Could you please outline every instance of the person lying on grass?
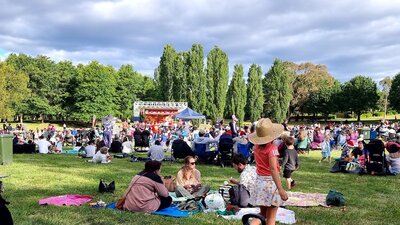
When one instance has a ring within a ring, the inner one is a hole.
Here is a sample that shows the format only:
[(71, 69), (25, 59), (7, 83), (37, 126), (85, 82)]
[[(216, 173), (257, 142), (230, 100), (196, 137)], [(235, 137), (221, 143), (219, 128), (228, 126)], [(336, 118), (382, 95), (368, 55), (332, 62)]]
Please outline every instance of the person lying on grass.
[(161, 162), (157, 161), (146, 161), (144, 170), (134, 176), (123, 197), (126, 198), (122, 209), (128, 210), (134, 212), (144, 212), (149, 213), (161, 210), (170, 206), (172, 202), (172, 198), (170, 197), (167, 189), (164, 185), (162, 180), (160, 176), (161, 166)]
[(201, 197), (208, 193), (210, 189), (210, 185), (201, 184), (201, 175), (200, 171), (196, 169), (196, 162), (195, 158), (191, 156), (187, 156), (184, 160), (185, 165), (178, 171), (176, 179), (176, 190), (175, 190), (177, 197), (185, 197), (192, 198)]

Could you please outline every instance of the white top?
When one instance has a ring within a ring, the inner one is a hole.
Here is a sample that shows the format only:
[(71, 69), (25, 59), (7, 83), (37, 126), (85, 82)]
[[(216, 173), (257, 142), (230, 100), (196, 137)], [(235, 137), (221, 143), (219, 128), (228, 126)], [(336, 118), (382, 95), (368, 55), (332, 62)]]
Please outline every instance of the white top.
[(93, 157), (95, 154), (96, 148), (97, 147), (93, 145), (89, 145), (85, 147), (86, 155), (86, 157)]
[(122, 143), (122, 148), (123, 146), (122, 153), (130, 154), (133, 150), (133, 143), (130, 141), (126, 141)]
[(111, 162), (107, 160), (107, 154), (102, 154), (99, 150), (93, 157), (92, 161), (95, 163), (108, 163)]
[(152, 145), (149, 150), (148, 154), (152, 161), (153, 160), (162, 161), (164, 158), (164, 150), (162, 146), (158, 145)]
[(63, 149), (63, 142), (62, 141), (58, 141), (56, 144), (56, 149), (62, 151)]
[(39, 153), (46, 154), (49, 152), (49, 148), (51, 145), (52, 144), (48, 141), (44, 139), (41, 139), (35, 143), (38, 145), (39, 149)]

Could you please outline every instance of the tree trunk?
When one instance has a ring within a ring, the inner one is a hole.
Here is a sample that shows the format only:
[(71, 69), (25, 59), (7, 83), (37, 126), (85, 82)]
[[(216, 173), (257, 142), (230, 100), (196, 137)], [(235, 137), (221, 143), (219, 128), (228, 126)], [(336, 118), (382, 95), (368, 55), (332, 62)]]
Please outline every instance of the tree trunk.
[(383, 120), (386, 121), (387, 108), (388, 96), (389, 95), (386, 95), (385, 100), (384, 115), (384, 116)]
[(20, 122), (22, 125), (23, 121), (23, 114), (20, 114)]
[(357, 120), (359, 123), (360, 120), (361, 112), (357, 112), (356, 115), (357, 113)]
[(43, 122), (44, 124), (44, 115), (42, 114), (40, 114), (42, 124)]

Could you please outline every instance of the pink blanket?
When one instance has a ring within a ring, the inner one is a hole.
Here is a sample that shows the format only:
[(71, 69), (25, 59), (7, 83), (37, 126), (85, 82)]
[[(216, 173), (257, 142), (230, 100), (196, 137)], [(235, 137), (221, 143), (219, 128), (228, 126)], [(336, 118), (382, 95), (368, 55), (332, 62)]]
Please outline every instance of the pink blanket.
[(60, 196), (54, 196), (42, 199), (39, 200), (39, 205), (56, 205), (60, 206), (67, 205), (65, 206), (74, 205), (78, 206), (90, 201), (94, 198), (93, 197), (85, 195), (64, 195)]

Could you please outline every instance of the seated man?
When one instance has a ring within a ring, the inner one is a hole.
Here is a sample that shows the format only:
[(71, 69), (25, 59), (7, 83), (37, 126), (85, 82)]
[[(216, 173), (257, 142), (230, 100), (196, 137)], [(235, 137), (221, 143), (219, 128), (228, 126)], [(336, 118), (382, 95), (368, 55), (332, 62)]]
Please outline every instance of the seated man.
[(44, 154), (50, 153), (49, 152), (49, 151), (51, 147), (51, 143), (45, 139), (43, 135), (42, 134), (39, 138), (39, 141), (36, 142), (37, 146), (38, 144), (39, 149), (39, 153)]
[[(216, 156), (216, 152), (211, 152), (210, 149), (210, 144), (213, 143), (217, 143), (218, 141), (208, 137), (205, 137), (205, 132), (204, 130), (200, 130), (199, 133), (199, 137), (193, 140), (192, 144), (192, 148), (193, 152), (195, 152), (196, 155), (203, 160), (207, 161), (211, 161)], [(205, 145), (205, 147), (204, 152), (200, 152), (198, 149), (196, 152), (196, 145)]]
[(151, 160), (162, 161), (163, 161), (164, 157), (164, 149), (161, 145), (160, 141), (158, 140), (156, 140), (154, 145), (151, 146), (148, 152), (148, 156)]
[(194, 153), (188, 144), (184, 141), (184, 137), (183, 135), (179, 135), (179, 138), (173, 141), (172, 145), (173, 155), (174, 159), (179, 158), (183, 159), (187, 156), (193, 156), (194, 158), (195, 154)]
[(229, 180), (230, 183), (235, 184), (242, 184), (249, 192), (250, 194), (253, 190), (255, 181), (257, 176), (255, 167), (248, 164), (247, 165), (247, 161), (245, 157), (241, 155), (235, 155), (232, 160), (232, 164), (234, 169), (237, 170), (240, 174), (240, 178), (241, 179), (237, 180), (231, 177)]

